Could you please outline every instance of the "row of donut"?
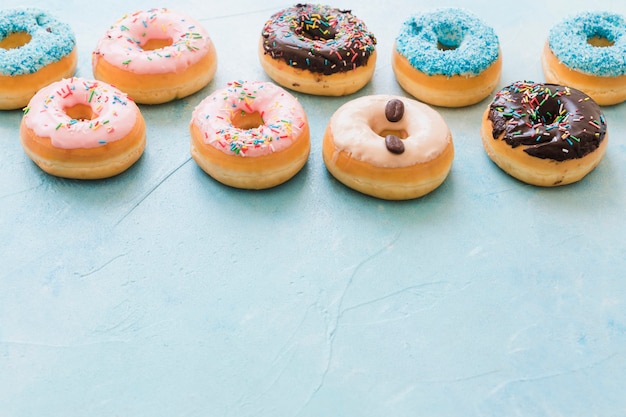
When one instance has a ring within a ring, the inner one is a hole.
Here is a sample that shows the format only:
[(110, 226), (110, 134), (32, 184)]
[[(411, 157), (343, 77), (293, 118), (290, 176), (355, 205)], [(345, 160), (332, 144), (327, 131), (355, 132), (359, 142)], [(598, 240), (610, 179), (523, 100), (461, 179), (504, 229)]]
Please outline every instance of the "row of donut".
[[(333, 115), (326, 132), (323, 145), (325, 165), (340, 181), (358, 190), (381, 198), (400, 199), (419, 197), (437, 187), (447, 176), (453, 157), (452, 139), (445, 123), (436, 111), (416, 101), (390, 96), (363, 97), (365, 105), (352, 101)], [(145, 146), (145, 123), (133, 99), (146, 92), (149, 100), (170, 89), (172, 78), (148, 74), (150, 80), (166, 80), (169, 88), (147, 89), (140, 78), (134, 82), (142, 88), (135, 94), (101, 81), (77, 79), (64, 79), (38, 91), (25, 107), (20, 134), (25, 151), (42, 169), (54, 175), (76, 178), (104, 178), (125, 170), (140, 157)], [(503, 169), (520, 180), (539, 185), (559, 185), (579, 180), (598, 164), (607, 147), (606, 121), (595, 101), (575, 88), (519, 82), (500, 91), (483, 117), (483, 142), (489, 156)], [(308, 127), (303, 109), (291, 95), (273, 84), (236, 82), (208, 97), (195, 109), (191, 124), (192, 154), (199, 165), (213, 177), (228, 185), (246, 188), (265, 188), (280, 184), (295, 175), (306, 162), (310, 149)], [(176, 18), (174, 22), (186, 22), (184, 41), (162, 40), (163, 29), (176, 26), (159, 21), (158, 32), (149, 31), (161, 14), (172, 16), (171, 12), (155, 9), (127, 16), (103, 38), (112, 46), (124, 38), (129, 45), (121, 49), (140, 51), (138, 60), (122, 54), (112, 61), (129, 67), (137, 60), (140, 68), (159, 60), (176, 65), (175, 53), (168, 48), (175, 46), (176, 53), (197, 56), (200, 47), (196, 40), (210, 41), (192, 21)], [(263, 30), (263, 56), (287, 65), (274, 74), (264, 66), (272, 78), (293, 70), (294, 74), (307, 73), (297, 69), (296, 57), (265, 50), (267, 45), (279, 45), (279, 37), (271, 38), (281, 30), (269, 30), (270, 23), (284, 20), (288, 10), (305, 9), (304, 18), (299, 18), (307, 35), (283, 35), (306, 43), (312, 39), (326, 45), (333, 45), (346, 31), (332, 16), (313, 13), (326, 6), (299, 5), (275, 14)], [(303, 61), (329, 75), (323, 81), (333, 83), (324, 93), (351, 85), (345, 77), (363, 73), (357, 64), (368, 61), (373, 72), (374, 38), (364, 41), (362, 21), (354, 20), (361, 28), (352, 48), (341, 57), (345, 68), (350, 60), (354, 68), (333, 73), (329, 60), (313, 61), (309, 55)], [(452, 57), (468, 42), (466, 35), (457, 48), (449, 38), (437, 38), (448, 47), (436, 47), (441, 54)], [(113, 57), (116, 51), (100, 45), (94, 53), (94, 66), (99, 57)], [(131, 31), (131, 23), (142, 30), (143, 44), (123, 34)], [(103, 73), (120, 77), (119, 68), (103, 59)], [(37, 19), (48, 34), (56, 32), (44, 18)], [(303, 84), (300, 79), (283, 82), (285, 86), (295, 89)], [(435, 130), (410, 128), (418, 120), (422, 126), (433, 126)], [(199, 71), (194, 80), (202, 79), (201, 75), (212, 71)], [(446, 9), (446, 13), (466, 13), (455, 9)], [(440, 85), (435, 96), (445, 96)], [(201, 85), (191, 87), (196, 91), (209, 82)], [(363, 49), (356, 55), (357, 43)]]
[[(421, 197), (441, 185), (450, 171), (454, 155), (452, 135), (442, 116), (429, 105), (406, 97), (387, 95), (369, 95), (348, 101), (334, 112), (325, 130), (322, 147), (323, 160), (329, 172), (348, 187), (379, 198), (397, 200)], [(191, 155), (198, 165), (213, 178), (229, 186), (248, 189), (264, 189), (282, 184), (298, 173), (307, 162), (311, 149), (308, 119), (301, 104), (291, 93), (274, 83), (237, 81), (211, 93), (194, 108), (189, 126), (191, 139)], [(500, 168), (522, 181), (541, 186), (563, 185), (580, 180), (598, 165), (606, 150), (608, 141), (607, 122), (598, 104), (583, 92), (569, 87), (519, 81), (497, 92), (482, 118), (481, 136), (486, 153)], [(42, 169), (52, 175), (82, 179), (106, 178), (123, 172), (140, 158), (146, 145), (146, 126), (139, 107), (123, 92), (106, 83), (77, 77), (55, 82), (37, 92), (25, 109), (20, 128), (20, 138), (26, 154)]]
[[(153, 9), (125, 15), (107, 30), (92, 53), (93, 74), (96, 79), (112, 84), (128, 94), (138, 103), (151, 104), (162, 103), (194, 93), (207, 85), (214, 76), (217, 66), (216, 50), (206, 30), (191, 17), (164, 9)], [(492, 28), (474, 14), (460, 8), (441, 8), (412, 15), (404, 22), (396, 39), (392, 59), (392, 67), (398, 82), (409, 94), (424, 102), (440, 106), (458, 107), (477, 103), (489, 95), (500, 81), (502, 54), (498, 37)], [(317, 4), (299, 4), (273, 14), (263, 26), (260, 38), (259, 55), (262, 68), (278, 84), (295, 91), (318, 95), (337, 96), (350, 94), (360, 89), (372, 79), (376, 60), (376, 39), (363, 22), (349, 11)], [(551, 29), (542, 56), (545, 77), (548, 82), (571, 86), (585, 92), (601, 105), (618, 104), (626, 99), (626, 22), (621, 15), (608, 12), (587, 12), (563, 20)], [(35, 92), (51, 82), (74, 74), (77, 60), (74, 36), (70, 27), (39, 9), (7, 9), (0, 12), (0, 58), (0, 109), (23, 108)]]

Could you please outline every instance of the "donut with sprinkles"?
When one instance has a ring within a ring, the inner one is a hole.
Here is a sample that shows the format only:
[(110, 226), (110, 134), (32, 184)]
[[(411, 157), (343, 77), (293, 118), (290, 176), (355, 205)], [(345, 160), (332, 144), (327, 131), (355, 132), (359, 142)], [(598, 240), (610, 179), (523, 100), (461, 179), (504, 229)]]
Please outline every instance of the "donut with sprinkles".
[(484, 112), (481, 128), (482, 141), (487, 154), (500, 168), (514, 177), (527, 183), (540, 186), (552, 186), (569, 184), (580, 180), (598, 165), (605, 154), (608, 142), (608, 135), (606, 119), (598, 104), (585, 93), (570, 87), (553, 84), (536, 83), (528, 81), (518, 81), (500, 90)]
[(298, 173), (306, 163), (310, 150), (310, 137), (308, 120), (303, 108), (294, 96), (282, 88), (270, 82), (233, 81), (223, 88), (217, 90), (203, 100), (194, 110), (190, 124), (191, 142), (191, 155), (198, 165), (210, 176), (222, 183), (236, 188), (253, 189), (265, 189), (284, 183)]
[(298, 4), (273, 14), (263, 27), (259, 47), (259, 58), (264, 71), (277, 83), (292, 90), (315, 95), (330, 96), (342, 96), (358, 91), (370, 81), (374, 72), (376, 61), (376, 38), (367, 28), (364, 22), (353, 15), (350, 10), (342, 10), (328, 6), (315, 4)]

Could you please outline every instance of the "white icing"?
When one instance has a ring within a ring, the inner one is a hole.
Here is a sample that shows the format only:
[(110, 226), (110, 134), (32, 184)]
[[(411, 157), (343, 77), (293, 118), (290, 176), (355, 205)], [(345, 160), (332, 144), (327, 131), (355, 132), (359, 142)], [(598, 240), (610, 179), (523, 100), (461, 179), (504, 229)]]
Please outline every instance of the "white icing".
[[(403, 97), (391, 95), (378, 95), (361, 97), (344, 104), (335, 112), (330, 121), (330, 126), (337, 149), (349, 153), (351, 157), (380, 167), (404, 167), (427, 162), (435, 158), (443, 152), (451, 140), (449, 128), (440, 114), (429, 106), (414, 100)], [(386, 130), (406, 132), (406, 137), (402, 139), (406, 150), (401, 154), (395, 154), (387, 150), (384, 137), (379, 134)], [(404, 114), (401, 120), (397, 122), (389, 122), (385, 115), (385, 105), (392, 99), (401, 100), (404, 104)]]

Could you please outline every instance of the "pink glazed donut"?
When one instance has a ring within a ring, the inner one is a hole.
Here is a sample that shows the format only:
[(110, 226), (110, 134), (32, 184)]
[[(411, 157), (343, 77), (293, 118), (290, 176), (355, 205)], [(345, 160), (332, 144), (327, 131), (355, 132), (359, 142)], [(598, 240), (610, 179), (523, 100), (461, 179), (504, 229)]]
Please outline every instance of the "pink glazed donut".
[(71, 78), (52, 83), (35, 94), (25, 109), (20, 128), (20, 138), (26, 154), (42, 169), (49, 174), (62, 177), (80, 179), (97, 179), (109, 177), (121, 173), (139, 159), (145, 147), (145, 123), (138, 106), (119, 90), (105, 83), (79, 78)]
[(272, 83), (239, 81), (230, 83), (224, 88), (216, 91), (205, 99), (195, 108), (190, 125), (192, 157), (202, 169), (215, 179), (229, 186), (248, 189), (260, 189), (272, 187), (282, 183), (294, 176), (306, 163), (310, 150), (309, 124), (304, 110), (296, 98), (282, 88)]
[(139, 11), (125, 16), (116, 22), (99, 42), (92, 55), (92, 65), (95, 78), (110, 83), (128, 94), (138, 103), (149, 104), (163, 103), (195, 93), (207, 85), (215, 75), (217, 67), (217, 56), (215, 48), (205, 29), (196, 21), (190, 17), (163, 9), (151, 9), (146, 11)]

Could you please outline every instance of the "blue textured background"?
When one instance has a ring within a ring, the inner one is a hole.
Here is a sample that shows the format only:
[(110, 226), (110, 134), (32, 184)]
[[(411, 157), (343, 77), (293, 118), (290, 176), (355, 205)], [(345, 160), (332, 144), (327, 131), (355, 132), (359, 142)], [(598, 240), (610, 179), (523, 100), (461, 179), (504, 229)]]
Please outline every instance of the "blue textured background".
[[(268, 80), (257, 60), (258, 37), (264, 21), (275, 11), (292, 4), (279, 1), (235, 1), (166, 0), (158, 4), (193, 15), (205, 25), (217, 47), (219, 59), (217, 78), (200, 93), (170, 104), (140, 107), (147, 122), (148, 145), (142, 159), (123, 175), (103, 181), (82, 182), (49, 177), (26, 157), (17, 137), (21, 111), (0, 111), (0, 417), (132, 416), (136, 417), (369, 416), (451, 416), (616, 417), (626, 415), (626, 146), (625, 104), (605, 109), (611, 135), (607, 154), (597, 169), (580, 183), (550, 190), (528, 186), (504, 174), (486, 157), (479, 135), (480, 118), (490, 99), (464, 109), (439, 109), (453, 132), (456, 154), (450, 177), (436, 192), (414, 201), (390, 202), (373, 199), (347, 189), (327, 174), (321, 156), (321, 139), (329, 116), (350, 97), (328, 98), (298, 95), (311, 121), (312, 151), (308, 164), (294, 179), (274, 189), (258, 192), (231, 189), (212, 180), (190, 160), (188, 124), (193, 107), (210, 92), (234, 79)], [(589, 1), (511, 3), (486, 1), (443, 1), (440, 5), (465, 5), (494, 27), (501, 40), (504, 62), (501, 87), (519, 79), (542, 80), (540, 54), (549, 29), (565, 12), (586, 10)], [(377, 93), (402, 94), (390, 67), (391, 48), (399, 26), (410, 12), (431, 7), (427, 1), (391, 0), (385, 2), (341, 0), (333, 5), (352, 9), (378, 37), (379, 59), (373, 81), (355, 96)], [(91, 77), (90, 53), (102, 33), (124, 13), (156, 5), (146, 0), (79, 3), (55, 0), (25, 0), (19, 3), (47, 8), (72, 25), (80, 48), (78, 76)], [(626, 2), (596, 1), (593, 6), (626, 14)], [(1, 7), (15, 6), (16, 1), (0, 0)]]

